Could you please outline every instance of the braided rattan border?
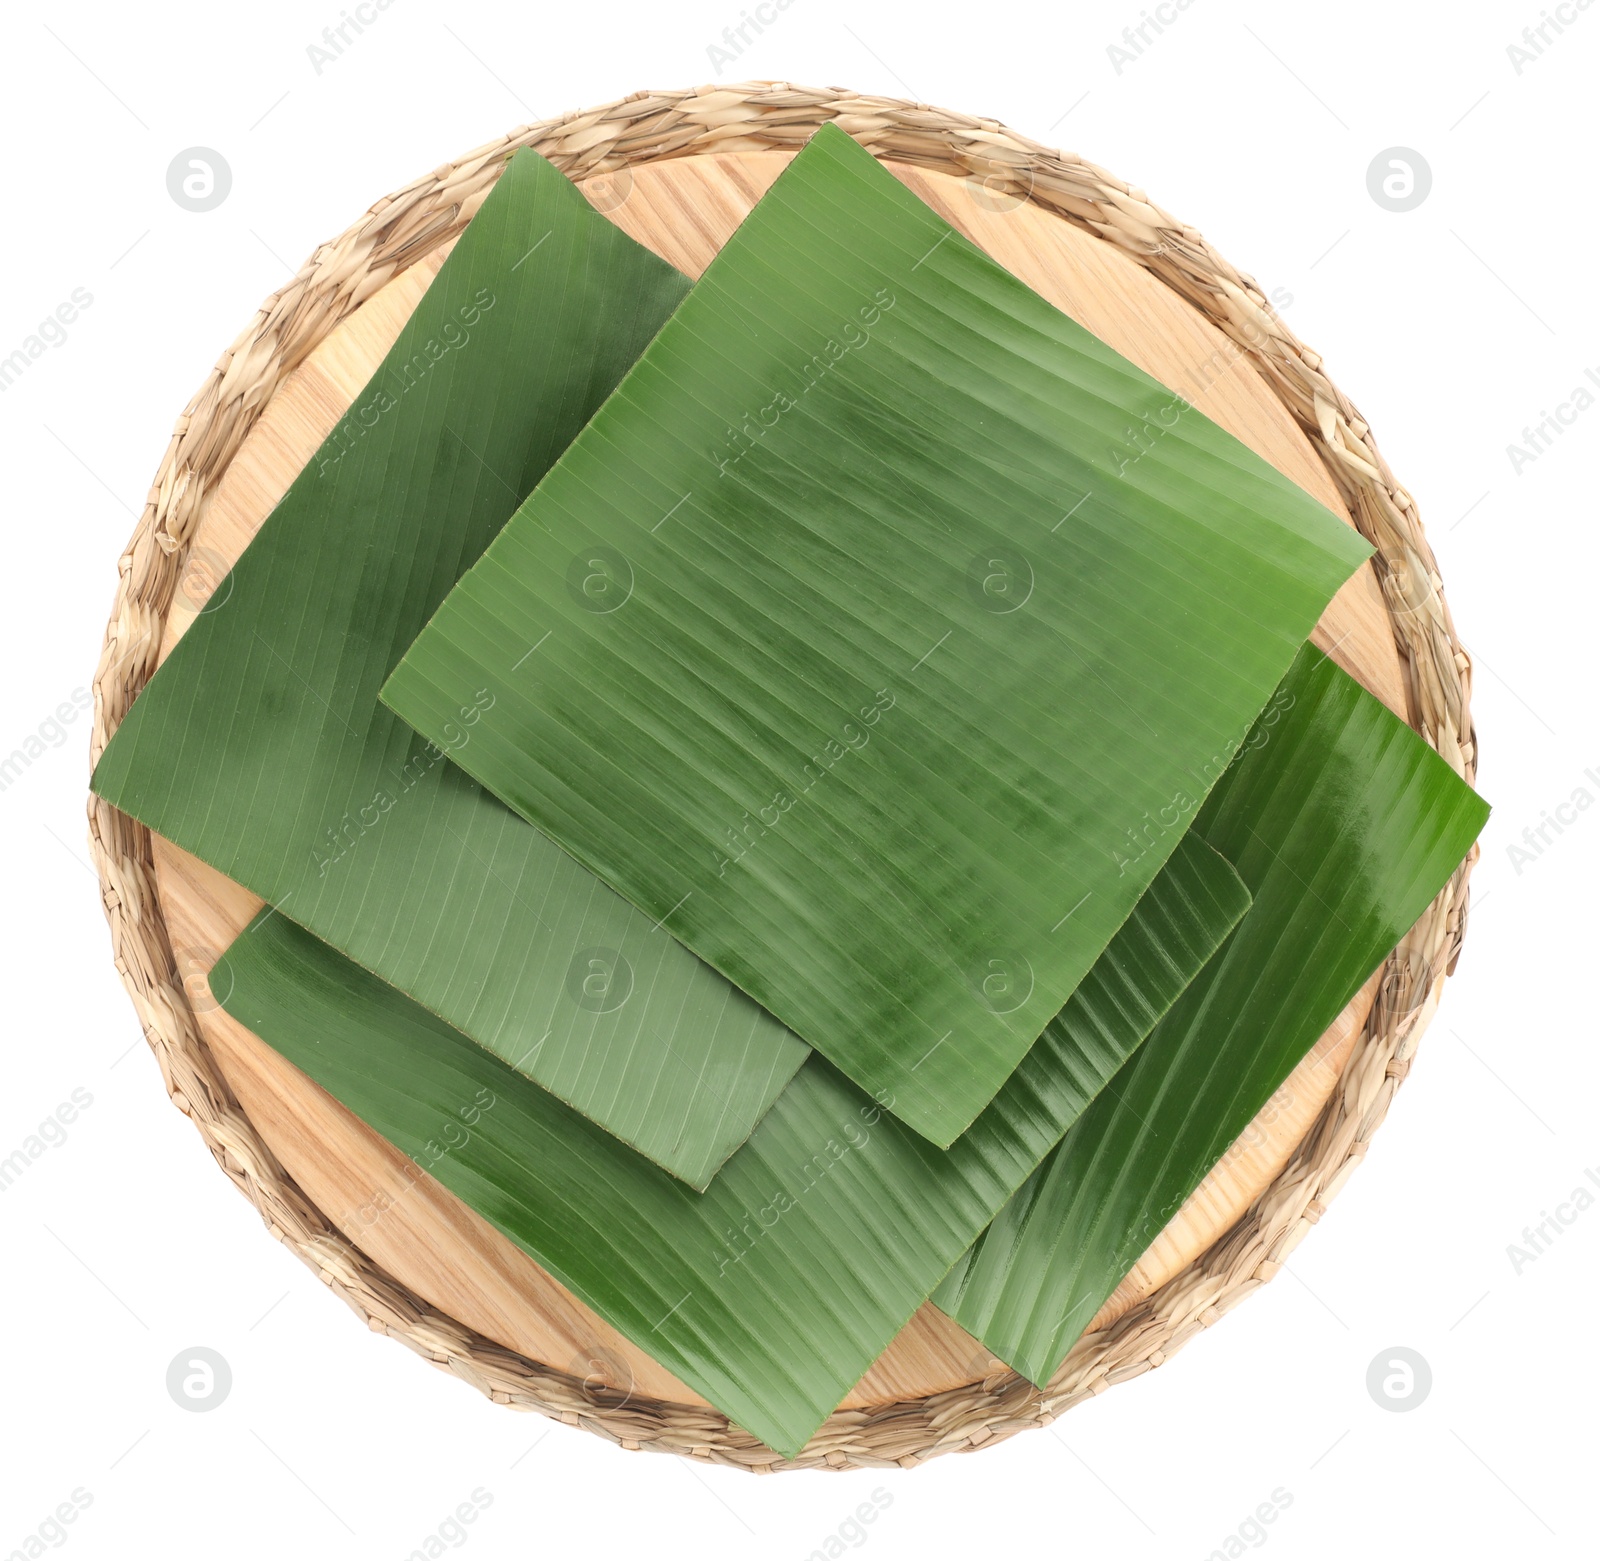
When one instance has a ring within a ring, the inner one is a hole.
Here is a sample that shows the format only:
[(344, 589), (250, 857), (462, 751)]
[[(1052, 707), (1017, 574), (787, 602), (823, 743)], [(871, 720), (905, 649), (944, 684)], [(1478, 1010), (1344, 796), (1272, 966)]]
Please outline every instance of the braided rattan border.
[[(573, 177), (696, 152), (795, 149), (825, 120), (837, 123), (876, 154), (982, 180), (991, 190), (1034, 201), (1126, 251), (1247, 351), (1327, 466), (1376, 558), (1407, 680), (1411, 724), (1469, 780), (1475, 768), (1468, 659), (1457, 639), (1415, 504), (1394, 479), (1357, 410), (1324, 374), (1321, 361), (1271, 314), (1261, 291), (1198, 235), (1095, 166), (1017, 136), (998, 123), (899, 100), (777, 83), (647, 93), (519, 130), (385, 197), (343, 235), (318, 249), (227, 350), (180, 418), (125, 554), (96, 681), (92, 751), (95, 759), (153, 670), (166, 614), (203, 504), (274, 391), (328, 329), (395, 275), (461, 229), (512, 150), (531, 145)], [(1081, 1340), (1043, 1393), (1010, 1372), (943, 1394), (867, 1412), (837, 1411), (797, 1459), (785, 1461), (711, 1410), (639, 1400), (612, 1407), (577, 1380), (500, 1347), (420, 1301), (341, 1235), (278, 1165), (231, 1093), (202, 1041), (174, 966), (153, 878), (148, 831), (92, 797), (89, 828), (117, 963), (172, 1097), (270, 1227), (370, 1324), (502, 1403), (540, 1411), (630, 1447), (669, 1451), (752, 1469), (912, 1465), (940, 1453), (972, 1449), (1051, 1420), (1078, 1401), (1158, 1365), (1274, 1273), (1358, 1164), (1407, 1068), (1463, 936), (1470, 857), (1386, 965), (1379, 998), (1329, 1103), (1279, 1176), (1234, 1227), (1196, 1261), (1108, 1329)]]

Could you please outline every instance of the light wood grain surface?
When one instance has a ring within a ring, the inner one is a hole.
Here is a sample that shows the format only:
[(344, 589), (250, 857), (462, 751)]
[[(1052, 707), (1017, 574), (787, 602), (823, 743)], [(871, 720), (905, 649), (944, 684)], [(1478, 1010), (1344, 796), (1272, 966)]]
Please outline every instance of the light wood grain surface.
[[(692, 1404), (704, 1400), (597, 1316), (516, 1247), (215, 1005), (206, 973), (262, 903), (253, 894), (157, 837), (155, 875), (174, 950), (204, 1036), (247, 1113), (292, 1177), (344, 1233), (416, 1294), (489, 1338), (600, 1387)], [(1115, 248), (1029, 204), (1015, 205), (961, 179), (891, 163), (889, 167), (917, 194), (1029, 285), (1250, 446), (1337, 514), (1345, 515), (1334, 486), (1303, 436), (1242, 354), (1189, 306)], [(442, 247), (387, 284), (332, 330), (273, 397), (205, 507), (165, 628), (163, 657), (210, 600), (217, 584), (376, 368), (448, 252)], [(1376, 984), (1369, 982), (1147, 1251), (1091, 1326), (1111, 1321), (1184, 1267), (1232, 1224), (1276, 1175), (1328, 1098), (1370, 1007)], [(586, 181), (585, 192), (621, 227), (691, 276), (697, 276), (787, 161), (787, 154), (766, 152), (676, 159)], [(932, 1306), (924, 1306), (843, 1403), (858, 1408), (941, 1392), (992, 1374), (991, 1356)], [(1365, 565), (1332, 602), (1313, 639), (1403, 717), (1403, 675), (1376, 577)]]

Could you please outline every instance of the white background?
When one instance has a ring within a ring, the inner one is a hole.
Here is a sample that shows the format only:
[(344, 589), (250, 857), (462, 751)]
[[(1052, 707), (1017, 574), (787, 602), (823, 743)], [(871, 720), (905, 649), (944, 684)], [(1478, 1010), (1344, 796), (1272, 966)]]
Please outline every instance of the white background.
[[(479, 1487), (493, 1500), (465, 1537), (473, 1556), (807, 1557), (879, 1486), (893, 1498), (863, 1539), (874, 1560), (967, 1552), (1207, 1558), (1279, 1487), (1293, 1497), (1260, 1546), (1280, 1557), (1592, 1555), (1599, 1207), (1517, 1273), (1506, 1249), (1600, 1166), (1592, 934), (1600, 807), (1516, 864), (1507, 847), (1581, 786), (1600, 799), (1593, 668), (1595, 407), (1519, 473), (1507, 449), (1599, 367), (1592, 162), (1600, 8), (1581, 12), (1518, 72), (1506, 50), (1541, 15), (1539, 0), (1458, 8), (1354, 0), (1336, 9), (1197, 0), (1119, 72), (1107, 56), (1141, 2), (976, 7), (796, 0), (719, 76), (847, 85), (983, 114), (1088, 156), (1144, 189), (1254, 274), (1360, 407), (1427, 520), (1460, 630), (1475, 656), (1482, 789), (1494, 804), (1462, 967), (1367, 1163), (1281, 1277), (1168, 1365), (1006, 1445), (908, 1473), (754, 1477), (623, 1452), (581, 1433), (497, 1408), (363, 1327), (260, 1224), (167, 1097), (115, 972), (83, 837), (88, 723), (47, 724), (90, 681), (123, 547), (179, 410), (265, 294), (383, 193), (516, 125), (646, 88), (719, 80), (709, 49), (740, 16), (740, 0), (537, 7), (478, 0), (397, 0), (320, 74), (307, 56), (341, 3), (8, 6), (0, 30), (7, 177), (0, 358), (80, 286), (94, 302), (0, 399), (5, 554), (0, 755), (45, 729), (46, 752), (2, 792), (7, 1079), (0, 1093), (0, 1158), (78, 1088), (93, 1096), (65, 1136), (0, 1194), (5, 1377), (0, 1425), (0, 1557), (80, 1486), (93, 1501), (61, 1539), (74, 1556), (406, 1557)], [(234, 1372), (229, 1400), (207, 1415), (180, 1411), (163, 1385), (169, 1360), (193, 1344), (221, 1351)], [(195, 215), (168, 198), (167, 164), (194, 144), (221, 151), (235, 182), (223, 205)], [(1434, 1387), (1416, 1410), (1386, 1413), (1364, 1387), (1368, 1362), (1393, 1345), (1422, 1352)], [(1423, 154), (1434, 186), (1414, 211), (1384, 211), (1367, 193), (1368, 164), (1396, 144)]]

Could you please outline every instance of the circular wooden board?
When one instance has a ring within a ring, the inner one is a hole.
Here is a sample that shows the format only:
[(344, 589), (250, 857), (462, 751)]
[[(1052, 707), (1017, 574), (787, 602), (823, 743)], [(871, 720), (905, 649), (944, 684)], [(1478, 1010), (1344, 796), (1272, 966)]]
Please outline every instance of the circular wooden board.
[[(262, 903), (248, 891), (158, 837), (154, 841), (156, 880), (174, 954), (205, 1040), (252, 1123), (291, 1176), (334, 1224), (395, 1278), (442, 1312), (527, 1357), (606, 1389), (688, 1405), (705, 1401), (602, 1320), (508, 1240), (427, 1176), (417, 1180), (402, 1155), (216, 1006), (205, 980), (212, 965)], [(1188, 304), (1118, 249), (1030, 203), (999, 197), (979, 183), (890, 161), (887, 165), (907, 186), (1030, 286), (1222, 425), (1337, 514), (1349, 517), (1320, 459), (1246, 356)], [(204, 507), (163, 634), (164, 658), (289, 485), (371, 376), (449, 251), (444, 244), (389, 282), (334, 328), (275, 392)], [(1224, 1233), (1280, 1171), (1330, 1095), (1373, 1001), (1375, 975), (1152, 1245), (1090, 1326), (1099, 1329), (1155, 1290)], [(695, 277), (789, 160), (782, 151), (689, 156), (589, 178), (580, 187), (622, 229)], [(991, 1376), (996, 1364), (980, 1344), (926, 1304), (844, 1401), (845, 1408), (868, 1408), (947, 1391)], [(1366, 564), (1332, 602), (1312, 638), (1404, 719), (1404, 678), (1376, 575)], [(382, 1191), (394, 1205), (376, 1222), (358, 1215)]]

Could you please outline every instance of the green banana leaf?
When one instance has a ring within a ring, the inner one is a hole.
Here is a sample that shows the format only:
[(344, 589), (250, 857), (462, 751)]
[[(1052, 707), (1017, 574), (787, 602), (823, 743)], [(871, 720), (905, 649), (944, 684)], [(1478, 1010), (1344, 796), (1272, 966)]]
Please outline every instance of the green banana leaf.
[(470, 693), (431, 745), (377, 703), (378, 687), (431, 612), (594, 411), (689, 288), (688, 281), (596, 213), (563, 175), (532, 151), (519, 152), (499, 179), (364, 392), (292, 486), (204, 612), (134, 705), (102, 757), (92, 782), (99, 795), (226, 873), (687, 1181), (702, 1187), (793, 1076), (807, 1049), (764, 1011), (448, 762), (476, 742), (487, 692)]
[(1172, 857), (1083, 983), (974, 1126), (948, 1152), (936, 1149), (815, 1054), (703, 1194), (697, 1194), (285, 918), (264, 912), (227, 952), (212, 979), (226, 1009), (516, 1242), (600, 1314), (744, 1427), (782, 1453), (794, 1455), (929, 1294), (936, 1283), (1218, 947), (1249, 901), (1228, 863), (1197, 841), (1187, 841)]
[(1371, 551), (1360, 537), (1230, 436), (1052, 307), (959, 235), (840, 130), (825, 126), (784, 171), (616, 391), (442, 606), (383, 688), (384, 702), (436, 743), (479, 692), (493, 701), (453, 759), (671, 932), (932, 1141), (945, 1146), (970, 1125), (1097, 958), (1182, 834), (1150, 821), (1192, 808), (1221, 773), (1336, 589)]
[(1195, 832), (1238, 866), (1254, 901), (1229, 942), (934, 1294), (935, 1302), (1017, 1371), (1042, 1387), (1131, 1266), (1440, 890), (1484, 825), (1489, 807), (1417, 735), (1319, 652), (1307, 647), (1195, 823)]

